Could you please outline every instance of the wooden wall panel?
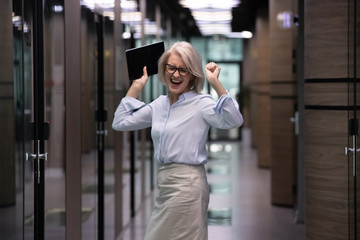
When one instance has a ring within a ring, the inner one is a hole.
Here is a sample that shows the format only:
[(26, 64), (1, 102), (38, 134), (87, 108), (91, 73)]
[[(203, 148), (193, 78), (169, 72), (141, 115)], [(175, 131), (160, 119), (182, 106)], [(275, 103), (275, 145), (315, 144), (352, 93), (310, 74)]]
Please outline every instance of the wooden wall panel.
[(293, 206), (295, 197), (293, 190), (296, 183), (295, 174), (296, 169), (295, 154), (294, 124), (289, 119), (293, 117), (294, 107), (294, 100), (290, 98), (288, 99), (278, 98), (271, 98), (271, 144), (272, 148), (271, 155), (272, 162), (271, 169), (271, 200), (273, 204)]
[(352, 96), (348, 94), (348, 81), (351, 77), (351, 66), (349, 57), (351, 53), (351, 35), (348, 31), (353, 28), (349, 24), (350, 14), (352, 7), (348, 4), (352, 1), (327, 0), (325, 8), (323, 2), (306, 0), (304, 8), (305, 12), (305, 27), (304, 31), (305, 37), (305, 52), (304, 67), (305, 84), (304, 88), (305, 100), (304, 131), (305, 189), (306, 214), (305, 218), (307, 239), (324, 239), (328, 240), (353, 239), (351, 219), (351, 172), (350, 159), (343, 152), (348, 143), (348, 123), (349, 113), (346, 108), (352, 103)]
[(252, 102), (251, 93), (251, 84), (254, 79), (255, 71), (256, 73), (255, 68), (254, 59), (252, 53), (252, 47), (253, 43), (252, 39), (246, 39), (243, 41), (244, 45), (244, 56), (242, 64), (242, 81), (243, 85), (242, 87), (245, 92), (247, 92), (245, 99), (244, 105), (242, 109), (242, 113), (244, 118), (244, 123), (243, 127), (252, 129), (251, 133), (252, 135), (252, 146), (254, 141), (253, 137), (253, 133), (252, 112), (253, 110), (251, 106)]
[(347, 77), (348, 73), (348, 1), (327, 0), (326, 4), (322, 1), (305, 0), (305, 62), (305, 73), (304, 75), (305, 79), (320, 78), (338, 78)]
[(271, 86), (271, 95), (274, 97), (294, 97), (296, 94), (295, 89), (296, 91), (296, 87), (295, 82), (287, 82), (289, 83), (281, 82), (277, 83), (273, 82)]
[(260, 9), (258, 15), (256, 22), (256, 31), (255, 36), (251, 41), (251, 56), (253, 60), (253, 66), (256, 66), (253, 70), (253, 77), (251, 80), (251, 102), (252, 140), (253, 146), (257, 148), (258, 156), (258, 167), (270, 167), (271, 162), (270, 149), (271, 151), (270, 136), (270, 75), (269, 52), (269, 30), (268, 9)]
[(82, 107), (81, 105), (82, 116), (81, 135), (82, 151), (87, 152), (91, 151), (95, 146), (94, 132), (96, 128), (95, 123), (95, 118), (94, 114), (95, 110), (95, 99), (94, 93), (96, 73), (95, 62), (96, 64), (95, 55), (95, 40), (93, 35), (95, 30), (93, 25), (88, 23), (86, 16), (86, 11), (87, 10), (83, 9), (81, 15), (81, 27), (80, 31), (81, 35), (81, 77), (82, 85), (81, 94), (81, 98)]
[(281, 0), (269, 0), (270, 15), (270, 66), (271, 96), (271, 164), (271, 201), (273, 204), (293, 206), (296, 193), (294, 193), (296, 171), (295, 156), (295, 141), (294, 124), (290, 122), (290, 118), (294, 117), (294, 109), (296, 97), (295, 92), (296, 83), (295, 75), (293, 71), (295, 42), (295, 29), (285, 29), (280, 27), (277, 21), (277, 14), (286, 11), (295, 11), (297, 1)]
[(65, 119), (66, 130), (65, 134), (66, 138), (66, 182), (65, 186), (66, 190), (66, 201), (65, 205), (66, 209), (66, 240), (77, 240), (82, 239), (82, 151), (82, 127), (83, 123), (82, 114), (82, 80), (81, 75), (82, 71), (81, 64), (81, 42), (82, 38), (81, 33), (81, 9), (79, 4), (75, 1), (69, 0), (64, 0), (65, 38), (65, 99), (66, 115)]
[(251, 122), (250, 126), (252, 130), (251, 133), (251, 146), (255, 148), (257, 143), (257, 124), (256, 119), (258, 118), (257, 99), (256, 100), (257, 92), (256, 81), (257, 77), (256, 72), (256, 65), (258, 57), (258, 53), (256, 41), (256, 34), (251, 39), (244, 41), (246, 42), (245, 46), (246, 50), (246, 60), (243, 65), (244, 73), (244, 85), (249, 88), (250, 92), (249, 110), (250, 122)]
[(344, 154), (344, 150), (347, 140), (347, 111), (305, 110), (305, 149), (306, 197), (306, 231), (307, 239), (325, 239), (329, 240), (336, 239), (348, 239), (348, 163), (347, 158)]
[(277, 21), (277, 14), (281, 12), (293, 10), (296, 1), (292, 0), (269, 0), (270, 34), (270, 76), (271, 82), (276, 81), (286, 81), (293, 80), (292, 63), (293, 56), (294, 40), (294, 33), (293, 29), (284, 29), (280, 27)]
[(269, 101), (270, 99), (269, 94), (259, 94), (255, 97), (257, 97), (259, 117), (257, 123), (257, 141), (258, 139), (257, 146), (258, 166), (260, 167), (269, 168), (271, 165), (271, 146), (270, 123), (270, 108)]
[(305, 105), (311, 105), (320, 106), (318, 105), (327, 106), (346, 106), (348, 103), (348, 99), (347, 95), (348, 89), (348, 84), (345, 82), (332, 83), (332, 82), (324, 83), (309, 83), (305, 84), (304, 90), (305, 96)]
[(255, 88), (251, 88), (250, 101), (250, 118), (252, 123), (251, 126), (252, 131), (251, 132), (252, 136), (251, 137), (251, 145), (254, 149), (255, 148), (257, 147), (257, 143), (258, 137), (257, 139), (258, 124), (256, 120), (257, 119), (258, 119), (259, 112), (258, 109), (258, 103), (257, 95), (254, 89)]
[(268, 84), (270, 83), (270, 69), (269, 58), (270, 58), (269, 54), (270, 50), (269, 41), (269, 19), (268, 9), (258, 9), (258, 15), (256, 21), (256, 45), (258, 52), (257, 57), (258, 55), (256, 66), (257, 71), (256, 72), (257, 77), (255, 81)]

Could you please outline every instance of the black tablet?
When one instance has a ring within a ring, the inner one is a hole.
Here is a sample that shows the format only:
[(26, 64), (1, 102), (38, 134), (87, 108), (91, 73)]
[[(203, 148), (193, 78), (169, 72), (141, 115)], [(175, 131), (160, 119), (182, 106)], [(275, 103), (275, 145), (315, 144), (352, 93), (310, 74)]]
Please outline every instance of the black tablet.
[(164, 42), (162, 41), (143, 46), (126, 50), (126, 57), (129, 77), (130, 81), (140, 78), (143, 74), (143, 67), (146, 66), (147, 70), (148, 76), (153, 75), (158, 73), (158, 61), (164, 51)]

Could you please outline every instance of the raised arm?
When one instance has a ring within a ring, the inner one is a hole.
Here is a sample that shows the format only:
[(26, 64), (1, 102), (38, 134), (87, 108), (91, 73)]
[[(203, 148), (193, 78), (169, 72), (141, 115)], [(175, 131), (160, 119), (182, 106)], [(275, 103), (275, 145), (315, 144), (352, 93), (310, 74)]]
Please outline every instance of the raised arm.
[(125, 97), (121, 101), (115, 112), (113, 121), (112, 126), (114, 130), (121, 131), (125, 131), (136, 130), (146, 128), (151, 126), (151, 107), (143, 102), (139, 101), (137, 98), (147, 82), (148, 78), (146, 67), (143, 67), (143, 76), (136, 80), (134, 80), (127, 93)]
[(217, 93), (219, 98), (223, 95), (227, 95), (227, 92), (220, 81), (219, 80), (219, 76), (221, 69), (218, 65), (213, 62), (209, 62), (211, 63), (206, 64), (205, 69), (205, 73), (208, 81), (211, 86)]
[(140, 78), (133, 81), (126, 95), (126, 97), (131, 97), (136, 99), (139, 95), (142, 90), (146, 84), (148, 80), (148, 76), (146, 66), (143, 69), (143, 76)]

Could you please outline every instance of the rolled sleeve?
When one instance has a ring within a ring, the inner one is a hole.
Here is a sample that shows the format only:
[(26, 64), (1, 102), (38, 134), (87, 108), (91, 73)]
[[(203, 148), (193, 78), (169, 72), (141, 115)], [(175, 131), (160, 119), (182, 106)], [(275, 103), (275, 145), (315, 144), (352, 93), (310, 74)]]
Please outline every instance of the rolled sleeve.
[(223, 95), (217, 100), (216, 105), (214, 109), (216, 113), (221, 114), (223, 113), (224, 103), (225, 105), (225, 107), (227, 103), (224, 102), (228, 101), (232, 101), (234, 105), (235, 109), (239, 110), (239, 107), (237, 102), (232, 98), (231, 97), (228, 93), (227, 95)]
[(204, 118), (211, 126), (222, 129), (227, 129), (239, 127), (243, 124), (243, 118), (239, 110), (238, 103), (228, 94), (226, 95), (222, 95), (216, 102), (212, 99), (210, 95), (207, 95), (202, 99), (201, 110)]
[(124, 97), (121, 101), (121, 103), (127, 112), (132, 112), (145, 106), (146, 104), (143, 102), (133, 98), (129, 97)]
[(112, 126), (113, 129), (119, 131), (128, 131), (141, 129), (146, 128), (151, 126), (151, 107), (143, 102), (133, 98), (125, 97), (121, 101), (115, 112), (113, 121)]

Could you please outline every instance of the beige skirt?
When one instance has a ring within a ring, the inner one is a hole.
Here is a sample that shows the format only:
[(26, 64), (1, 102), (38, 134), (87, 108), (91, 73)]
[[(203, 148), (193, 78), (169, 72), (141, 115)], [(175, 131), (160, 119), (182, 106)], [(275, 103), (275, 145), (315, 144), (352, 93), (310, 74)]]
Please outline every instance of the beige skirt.
[(209, 188), (204, 165), (190, 165), (184, 164), (172, 163), (160, 165), (158, 171), (158, 193), (149, 223), (148, 223), (145, 240), (208, 240), (207, 221), (207, 211), (209, 200)]

